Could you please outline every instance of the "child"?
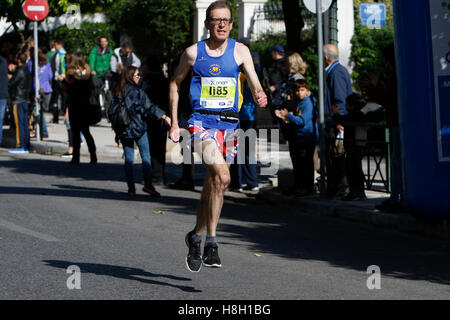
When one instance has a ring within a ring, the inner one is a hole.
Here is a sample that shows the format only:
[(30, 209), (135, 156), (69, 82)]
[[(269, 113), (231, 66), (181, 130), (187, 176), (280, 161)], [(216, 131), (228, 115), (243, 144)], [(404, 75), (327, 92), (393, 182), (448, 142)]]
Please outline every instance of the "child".
[(295, 94), (298, 102), (296, 109), (293, 113), (289, 113), (287, 109), (276, 110), (275, 115), (284, 121), (289, 124), (289, 149), (294, 171), (294, 188), (296, 196), (305, 196), (314, 193), (314, 152), (318, 135), (316, 121), (317, 116), (315, 99), (311, 97), (311, 93), (307, 82), (303, 79), (295, 81)]

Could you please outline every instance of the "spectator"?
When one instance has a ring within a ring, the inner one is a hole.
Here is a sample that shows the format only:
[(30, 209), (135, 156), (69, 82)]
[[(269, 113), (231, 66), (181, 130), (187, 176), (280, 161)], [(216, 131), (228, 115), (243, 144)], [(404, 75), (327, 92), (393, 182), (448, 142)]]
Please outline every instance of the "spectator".
[(113, 86), (118, 83), (118, 81), (122, 72), (126, 67), (131, 66), (138, 68), (142, 67), (141, 66), (141, 62), (139, 58), (135, 54), (130, 43), (128, 42), (123, 42), (120, 48), (116, 48), (113, 53), (110, 60), (110, 69), (112, 73), (112, 78)]
[(92, 97), (91, 104), (100, 105), (99, 101), (97, 101), (102, 88), (105, 84), (105, 80), (110, 78), (110, 62), (113, 51), (109, 48), (108, 44), (109, 44), (107, 36), (101, 36), (99, 39), (99, 45), (92, 49), (89, 56), (89, 63), (91, 70), (92, 75), (93, 91)]
[[(240, 191), (246, 190), (255, 191), (259, 191), (256, 157), (254, 151), (251, 155), (250, 150), (256, 146), (250, 146), (250, 139), (247, 135), (243, 146), (245, 147), (244, 154), (245, 163), (237, 163), (237, 190)], [(254, 101), (248, 82), (244, 79), (243, 90), (243, 101), (241, 109), (239, 113), (239, 124), (244, 133), (246, 133), (250, 130), (256, 130), (256, 104)], [(245, 187), (243, 186), (244, 182), (247, 183)], [(232, 180), (235, 178), (232, 174)], [(231, 167), (229, 171), (232, 171)]]
[[(40, 117), (39, 122), (40, 120), (41, 137), (46, 138), (48, 137), (48, 133), (46, 121), (44, 114), (44, 110), (48, 110), (49, 102), (53, 91), (51, 86), (51, 82), (53, 78), (53, 73), (50, 65), (43, 54), (41, 49), (38, 49), (38, 76), (40, 88), (40, 98), (41, 104)], [(30, 91), (32, 96), (34, 96), (35, 90), (34, 58), (32, 60), (31, 67), (29, 70), (32, 76), (31, 90)]]
[(19, 153), (24, 154), (29, 153), (29, 148), (30, 138), (28, 118), (29, 112), (29, 92), (31, 84), (31, 75), (26, 64), (27, 58), (25, 54), (19, 54), (17, 58), (17, 68), (13, 76), (8, 85), (10, 95), (13, 105), (13, 109), (16, 131), (16, 148), (10, 149), (9, 153)]
[[(231, 178), (230, 189), (235, 189), (240, 192), (244, 190), (259, 191), (256, 157), (254, 152), (250, 155), (250, 150), (255, 147), (250, 145), (250, 138), (246, 135), (244, 144), (239, 147), (246, 147), (243, 151), (244, 159), (235, 159), (239, 162), (244, 162), (230, 165)], [(256, 130), (256, 105), (250, 88), (248, 82), (244, 73), (241, 73), (241, 77), (240, 81), (244, 84), (239, 88), (242, 92), (242, 103), (239, 114), (239, 126), (245, 134), (250, 130)], [(260, 66), (259, 67), (260, 62), (259, 55), (251, 50), (250, 51), (256, 73), (259, 74)], [(247, 37), (239, 40), (249, 48), (250, 43)], [(246, 185), (244, 188), (244, 182)]]
[(273, 111), (279, 109), (283, 108), (283, 99), (281, 95), (281, 89), (287, 81), (289, 72), (289, 68), (285, 56), (284, 47), (278, 44), (271, 48), (270, 50), (273, 61), (267, 70), (264, 70), (264, 74), (265, 84), (269, 93), (272, 113), (271, 113), (272, 119), (276, 127), (280, 129), (281, 133), (280, 140), (283, 145), (288, 138), (285, 124), (280, 119), (276, 117)]
[(85, 64), (83, 56), (79, 52), (71, 55), (67, 67), (67, 71), (65, 79), (65, 84), (68, 96), (68, 106), (69, 118), (73, 139), (73, 155), (70, 164), (77, 165), (80, 163), (80, 132), (85, 137), (90, 155), (90, 164), (96, 164), (97, 162), (95, 142), (89, 130), (89, 121), (88, 116), (89, 100), (91, 88), (91, 83), (90, 79), (91, 75), (91, 70), (89, 65)]
[(133, 170), (134, 156), (134, 143), (137, 143), (142, 160), (143, 171), (144, 175), (144, 186), (143, 191), (149, 194), (153, 197), (159, 197), (160, 195), (155, 189), (152, 183), (152, 174), (151, 159), (147, 134), (147, 125), (145, 119), (152, 116), (158, 119), (165, 119), (169, 125), (171, 120), (157, 105), (153, 104), (144, 92), (137, 86), (141, 77), (139, 69), (133, 66), (128, 66), (123, 72), (118, 85), (113, 90), (113, 99), (112, 104), (119, 103), (123, 100), (127, 109), (131, 121), (128, 127), (122, 132), (116, 132), (124, 148), (125, 162), (125, 173), (128, 186), (128, 194), (131, 198), (136, 195), (135, 183)]
[(282, 107), (282, 99), (280, 90), (284, 83), (287, 81), (289, 72), (287, 63), (285, 58), (285, 54), (283, 46), (278, 44), (270, 49), (273, 61), (268, 70), (268, 81), (267, 85), (271, 95), (271, 104), (274, 109), (278, 109)]
[(3, 130), (3, 123), (5, 115), (7, 103), (8, 93), (8, 69), (7, 60), (1, 56), (0, 57), (0, 148), (2, 144)]
[(324, 56), (326, 71), (325, 102), (325, 113), (327, 118), (328, 136), (326, 140), (327, 144), (326, 150), (327, 154), (326, 157), (328, 172), (327, 171), (328, 180), (327, 193), (330, 198), (341, 195), (345, 195), (346, 188), (345, 175), (345, 157), (343, 148), (340, 147), (343, 143), (340, 137), (344, 134), (344, 127), (339, 123), (341, 118), (347, 114), (346, 107), (346, 98), (353, 93), (350, 76), (346, 68), (339, 63), (339, 55), (338, 48), (334, 45), (329, 44), (324, 46)]
[[(152, 170), (152, 180), (153, 184), (161, 184), (166, 185), (166, 176), (165, 172), (166, 160), (166, 147), (168, 127), (165, 120), (150, 118), (147, 121), (147, 134), (149, 142)], [(165, 113), (169, 112), (168, 108), (169, 100), (168, 102), (169, 82), (162, 71), (159, 59), (155, 57), (150, 57), (142, 64), (142, 72), (143, 76), (142, 81), (142, 89), (152, 101), (162, 109)]]
[(56, 52), (55, 45), (55, 43), (52, 39), (49, 43), (50, 50), (46, 53), (46, 58), (49, 63), (51, 63), (53, 57)]
[(292, 113), (296, 107), (297, 101), (295, 93), (297, 80), (305, 79), (304, 75), (305, 75), (308, 66), (303, 60), (299, 54), (295, 52), (289, 55), (287, 60), (289, 68), (289, 73), (287, 81), (283, 84), (280, 90), (283, 100), (285, 108)]
[(317, 118), (316, 103), (315, 99), (311, 97), (311, 93), (308, 84), (304, 79), (296, 81), (296, 88), (295, 92), (298, 103), (295, 111), (291, 113), (285, 108), (275, 111), (276, 116), (289, 124), (289, 128), (292, 132), (289, 135), (289, 151), (293, 165), (294, 175), (294, 184), (293, 189), (296, 196), (306, 196), (314, 193), (314, 152), (318, 135), (317, 126)]
[[(365, 107), (366, 103), (360, 94), (355, 93), (346, 98), (346, 108), (347, 114), (340, 119), (344, 121), (345, 127), (344, 146), (346, 154), (345, 159), (346, 174), (349, 188), (349, 193), (341, 199), (344, 201), (359, 201), (367, 199), (365, 194), (364, 187), (365, 181), (362, 166), (362, 149), (360, 141), (357, 141), (356, 132), (356, 122), (365, 122), (365, 115), (361, 110)], [(350, 124), (345, 124), (346, 122), (350, 122)]]
[(58, 103), (59, 98), (61, 98), (61, 110), (65, 111), (67, 106), (67, 95), (62, 85), (62, 81), (65, 79), (66, 71), (66, 61), (65, 57), (67, 53), (64, 48), (64, 42), (61, 38), (55, 41), (55, 46), (56, 52), (53, 56), (51, 62), (52, 70), (54, 74), (52, 84), (53, 92), (50, 103), (52, 107), (53, 111), (53, 123), (59, 123), (59, 115), (60, 109)]

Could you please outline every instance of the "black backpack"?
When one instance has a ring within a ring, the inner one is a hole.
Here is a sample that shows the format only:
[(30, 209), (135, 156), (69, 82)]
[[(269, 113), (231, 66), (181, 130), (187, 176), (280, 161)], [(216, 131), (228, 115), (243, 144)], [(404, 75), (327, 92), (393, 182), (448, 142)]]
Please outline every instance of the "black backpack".
[(131, 121), (128, 109), (125, 103), (125, 98), (115, 98), (112, 101), (107, 113), (109, 121), (110, 119), (112, 129), (114, 130), (116, 134), (119, 134), (126, 130), (129, 125)]

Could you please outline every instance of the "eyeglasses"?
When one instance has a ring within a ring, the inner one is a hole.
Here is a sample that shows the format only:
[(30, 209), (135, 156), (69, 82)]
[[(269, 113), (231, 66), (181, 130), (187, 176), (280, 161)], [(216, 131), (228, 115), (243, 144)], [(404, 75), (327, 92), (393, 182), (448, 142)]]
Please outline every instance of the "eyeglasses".
[(224, 25), (228, 25), (232, 23), (232, 18), (208, 18), (207, 21), (214, 25), (220, 25), (218, 24), (223, 23)]
[(139, 74), (135, 75), (134, 76), (134, 77), (139, 78), (141, 78), (141, 75)]

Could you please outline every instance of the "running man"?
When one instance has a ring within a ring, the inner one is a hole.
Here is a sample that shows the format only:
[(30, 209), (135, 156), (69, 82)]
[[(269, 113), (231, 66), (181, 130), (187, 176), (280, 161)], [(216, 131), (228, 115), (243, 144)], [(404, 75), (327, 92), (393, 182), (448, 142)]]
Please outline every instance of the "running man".
[[(267, 98), (262, 88), (255, 70), (251, 54), (246, 46), (229, 37), (233, 24), (231, 6), (224, 0), (213, 2), (206, 11), (205, 27), (209, 30), (210, 36), (207, 40), (201, 41), (187, 48), (181, 58), (180, 62), (170, 83), (170, 104), (172, 119), (172, 123), (169, 136), (172, 141), (179, 142), (180, 138), (180, 130), (178, 126), (177, 112), (180, 86), (183, 80), (192, 68), (193, 75), (190, 90), (191, 104), (194, 111), (188, 122), (193, 142), (200, 145), (195, 147), (193, 151), (200, 151), (207, 173), (199, 205), (196, 224), (195, 228), (186, 235), (186, 243), (189, 249), (185, 264), (191, 272), (199, 272), (202, 264), (206, 267), (221, 267), (216, 236), (216, 229), (222, 208), (224, 193), (230, 182), (229, 164), (236, 154), (239, 140), (235, 132), (239, 123), (239, 96), (238, 83), (240, 68), (246, 73), (254, 99), (258, 106), (263, 107), (267, 106)], [(202, 258), (200, 249), (203, 231), (206, 227), (207, 234)]]

